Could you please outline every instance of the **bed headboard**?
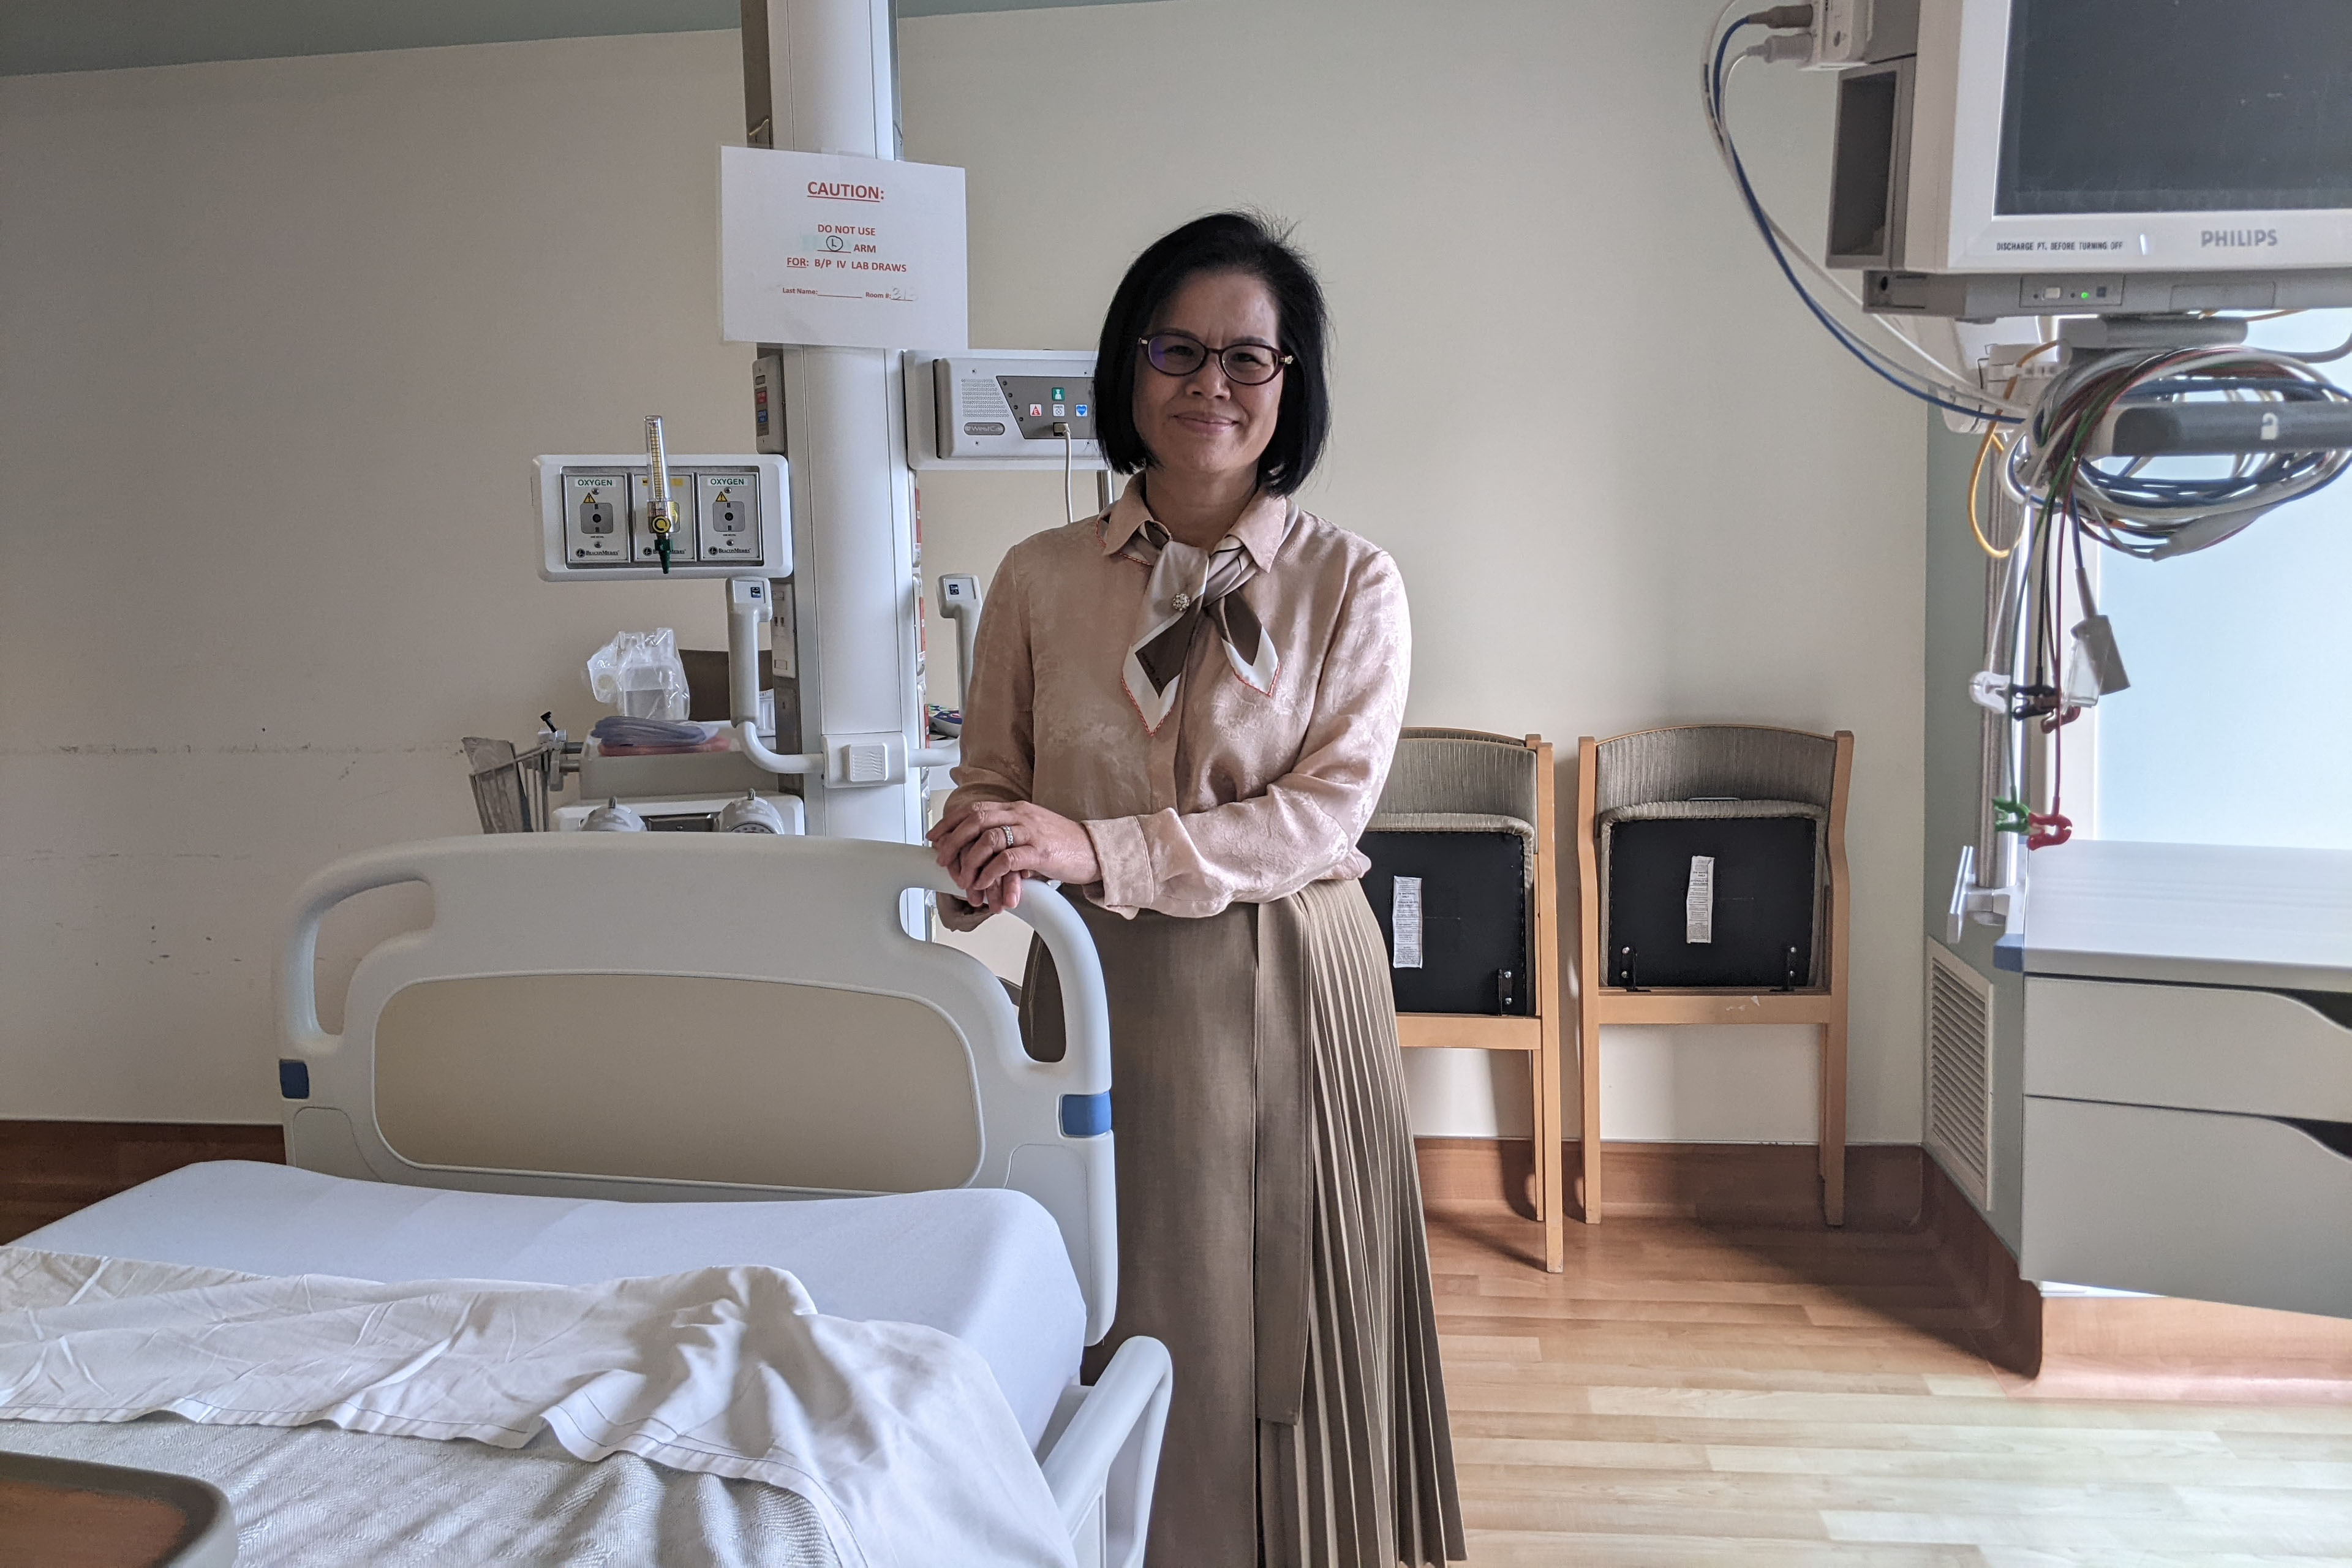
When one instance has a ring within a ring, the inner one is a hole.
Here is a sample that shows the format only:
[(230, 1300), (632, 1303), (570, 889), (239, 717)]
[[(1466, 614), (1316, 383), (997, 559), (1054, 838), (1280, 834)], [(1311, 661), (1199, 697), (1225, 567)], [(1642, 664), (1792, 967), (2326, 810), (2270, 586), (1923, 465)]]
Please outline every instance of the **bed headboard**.
[[(389, 847), (344, 859), (315, 877), (299, 896), (278, 975), (288, 1159), (300, 1168), (414, 1185), (642, 1200), (744, 1200), (978, 1186), (1013, 1187), (1038, 1200), (1056, 1219), (1087, 1302), (1089, 1342), (1106, 1332), (1114, 1311), (1117, 1266), (1108, 1016), (1098, 961), (1082, 921), (1055, 892), (1031, 882), (1015, 914), (1042, 936), (1061, 975), (1069, 1048), (1060, 1062), (1032, 1060), (1004, 987), (966, 952), (909, 938), (899, 921), (908, 890), (954, 890), (923, 847), (854, 840), (754, 836), (549, 834), (452, 838)], [(341, 1035), (325, 1034), (317, 1016), (314, 970), (320, 922), (339, 903), (374, 888), (422, 882), (434, 902), (430, 926), (384, 942), (363, 957), (351, 982)]]

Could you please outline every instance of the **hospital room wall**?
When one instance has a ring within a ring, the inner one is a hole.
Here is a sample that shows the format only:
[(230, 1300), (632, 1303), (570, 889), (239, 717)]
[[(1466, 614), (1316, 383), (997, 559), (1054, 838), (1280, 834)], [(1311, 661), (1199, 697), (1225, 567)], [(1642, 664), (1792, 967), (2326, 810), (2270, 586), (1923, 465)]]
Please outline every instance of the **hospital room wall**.
[[(741, 136), (740, 63), (733, 33), (529, 43), (0, 79), (0, 1118), (274, 1121), (273, 950), (296, 888), (340, 854), (406, 838), (477, 831), (458, 737), (530, 735), (543, 709), (576, 728), (595, 717), (580, 663), (619, 626), (669, 625), (705, 647), (723, 645), (717, 588), (540, 584), (530, 461), (534, 453), (637, 446), (645, 412), (667, 413), (673, 450), (743, 450), (750, 439), (745, 352), (716, 341), (715, 142)], [(346, 926), (327, 969), (347, 974), (355, 942), (420, 912), (405, 889)], [(622, 903), (549, 918), (625, 921)]]
[[(704, 589), (540, 584), (525, 485), (531, 453), (633, 443), (642, 412), (667, 412), (679, 447), (744, 442), (744, 352), (715, 342), (710, 146), (740, 127), (737, 40), (711, 34), (530, 43), (0, 81), (0, 427), (12, 564), (0, 577), (0, 1117), (272, 1120), (268, 976), (281, 913), (300, 879), (345, 849), (472, 826), (455, 739), (593, 718), (578, 661), (616, 626), (667, 624), (712, 647), (718, 598)], [(1341, 0), (1159, 0), (1152, 4), (909, 19), (901, 33), (909, 155), (970, 168), (976, 344), (1086, 345), (1118, 268), (1154, 234), (1196, 212), (1246, 202), (1296, 219), (1338, 312), (1336, 446), (1307, 501), (1398, 555), (1416, 611), (1413, 721), (1573, 737), (1674, 721), (1738, 720), (1857, 731), (1853, 1133), (1861, 1142), (1917, 1140), (1922, 430), (1909, 410), (1843, 361), (1798, 312), (1740, 224), (1698, 121), (1689, 78), (1706, 7)], [(1731, 1141), (1810, 1138), (1811, 1046), (1801, 1032), (1617, 1033), (1605, 1088), (1610, 1136)], [(933, 475), (923, 485), (929, 567), (989, 573), (1010, 542), (1062, 516), (1050, 477)], [(1781, 72), (1752, 83), (1744, 126), (1800, 234), (1813, 229), (1830, 106), (1822, 79)], [(1525, 1129), (1513, 1061), (1415, 1058), (1420, 1130), (1473, 1135)], [(391, 895), (377, 929), (416, 913)]]
[[(1410, 722), (1543, 733), (1559, 746), (1566, 811), (1576, 737), (1682, 721), (1734, 721), (1856, 731), (1852, 1134), (1859, 1142), (1918, 1141), (1924, 431), (1915, 408), (1850, 362), (1806, 318), (1745, 226), (1698, 115), (1694, 62), (1713, 5), (1567, 5), (1553, 0), (1163, 0), (1160, 3), (926, 18), (901, 26), (908, 155), (969, 169), (975, 345), (1091, 346), (1118, 271), (1151, 237), (1199, 212), (1251, 204), (1289, 219), (1324, 277), (1336, 317), (1336, 439), (1306, 503), (1394, 553), (1411, 592), (1416, 635)], [(1815, 1131), (1811, 1029), (1610, 1029), (1603, 1048), (1603, 1133), (1612, 1140), (1811, 1142)], [(1797, 235), (1818, 232), (1832, 106), (1826, 77), (1759, 70), (1734, 96), (1744, 144)], [(1058, 479), (934, 473), (922, 482), (928, 564), (986, 575), (1013, 541), (1061, 520)], [(1526, 1074), (1518, 1058), (1417, 1051), (1407, 1059), (1421, 1133), (1526, 1135)]]

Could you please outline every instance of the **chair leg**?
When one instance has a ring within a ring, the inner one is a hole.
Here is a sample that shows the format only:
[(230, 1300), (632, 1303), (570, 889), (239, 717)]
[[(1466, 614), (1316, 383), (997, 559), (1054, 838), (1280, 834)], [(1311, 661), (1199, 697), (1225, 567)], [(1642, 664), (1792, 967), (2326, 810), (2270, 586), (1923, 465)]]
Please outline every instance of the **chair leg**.
[(1845, 1218), (1846, 1026), (1842, 1009), (1832, 1021), (1822, 1026), (1821, 1100), (1819, 1147), (1824, 1219), (1830, 1226), (1843, 1226)]
[(1591, 1226), (1600, 1224), (1601, 1197), (1601, 1162), (1600, 1026), (1588, 1006), (1580, 1008), (1579, 1041), (1581, 1205), (1583, 1222)]
[(1561, 1079), (1557, 1024), (1548, 1019), (1540, 1046), (1531, 1063), (1536, 1110), (1534, 1153), (1538, 1211), (1545, 1231), (1545, 1268), (1551, 1273), (1564, 1271), (1564, 1154), (1560, 1131), (1560, 1100)]

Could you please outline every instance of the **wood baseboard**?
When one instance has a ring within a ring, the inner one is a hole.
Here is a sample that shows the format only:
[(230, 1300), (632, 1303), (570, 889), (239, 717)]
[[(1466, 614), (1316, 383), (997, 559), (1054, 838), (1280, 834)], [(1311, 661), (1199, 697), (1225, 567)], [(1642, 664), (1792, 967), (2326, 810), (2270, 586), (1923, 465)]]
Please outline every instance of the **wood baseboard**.
[[(1606, 1143), (1602, 1145), (1608, 1175), (1601, 1218), (1682, 1218), (1728, 1225), (1822, 1228), (1821, 1184), (1812, 1145)], [(1506, 1203), (1525, 1217), (1533, 1218), (1531, 1139), (1423, 1138), (1416, 1141), (1424, 1201), (1434, 1205)], [(1847, 1229), (1908, 1232), (1922, 1226), (1922, 1151), (1914, 1145), (1851, 1145), (1847, 1151)], [(1572, 1139), (1562, 1145), (1570, 1194), (1576, 1192), (1580, 1144)], [(1570, 1217), (1582, 1218), (1570, 1202)]]
[(203, 1161), (231, 1159), (283, 1163), (283, 1133), (278, 1126), (0, 1120), (0, 1242), (9, 1241), (89, 1205), (173, 1170)]
[[(2025, 1397), (2352, 1404), (2352, 1321), (2179, 1300), (2053, 1295), (2021, 1277), (2007, 1247), (1937, 1163), (1916, 1146), (1850, 1146), (1847, 1230), (1923, 1235), (1959, 1300), (1950, 1328), (1955, 1342), (2003, 1371), (2011, 1393)], [(1610, 1173), (1603, 1219), (1674, 1218), (1727, 1226), (1824, 1229), (1811, 1146), (1610, 1143), (1603, 1146)], [(1424, 1201), (1433, 1210), (1509, 1210), (1532, 1221), (1532, 1141), (1526, 1139), (1416, 1139)], [(1578, 1168), (1579, 1144), (1562, 1146), (1569, 1174)]]
[(1925, 1225), (1936, 1236), (1937, 1261), (1962, 1297), (1966, 1336), (1978, 1354), (2020, 1378), (2035, 1378), (2042, 1363), (2042, 1304), (2039, 1288), (2019, 1277), (2015, 1259), (2001, 1240), (1937, 1163), (1922, 1152)]

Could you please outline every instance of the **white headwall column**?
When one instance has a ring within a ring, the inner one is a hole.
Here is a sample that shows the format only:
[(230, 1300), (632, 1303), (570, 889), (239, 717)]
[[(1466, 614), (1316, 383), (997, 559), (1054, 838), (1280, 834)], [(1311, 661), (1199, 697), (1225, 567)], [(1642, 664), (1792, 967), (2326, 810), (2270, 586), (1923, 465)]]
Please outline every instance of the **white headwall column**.
[[(904, 462), (903, 416), (896, 355), (875, 350), (787, 347), (782, 351), (785, 435), (794, 517), (796, 649), (802, 688), (803, 747), (837, 756), (840, 741), (851, 735), (897, 734), (909, 750), (923, 745), (926, 725), (919, 680), (911, 480)], [(889, 0), (753, 0), (765, 8), (766, 94), (747, 71), (747, 102), (753, 116), (772, 113), (774, 147), (894, 159), (898, 153)], [(823, 835), (914, 842), (923, 828), (919, 770), (887, 787), (809, 788), (809, 829)], [(747, 49), (760, 47), (757, 29), (746, 28)]]

